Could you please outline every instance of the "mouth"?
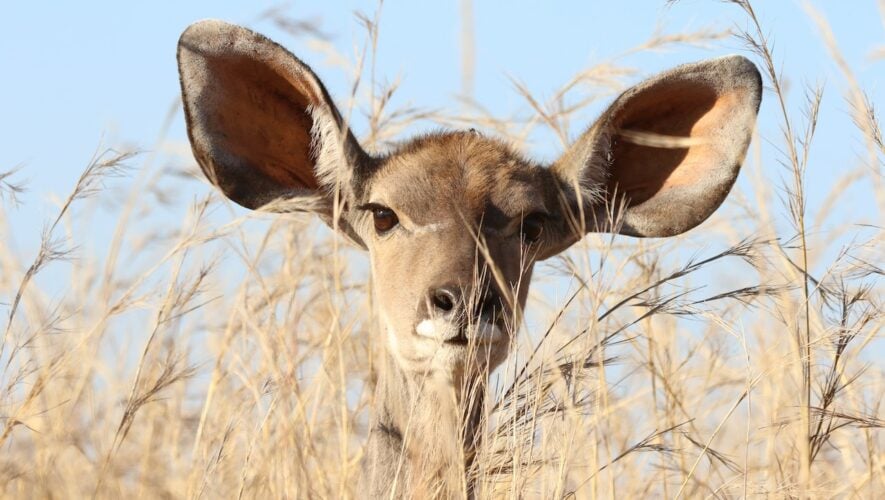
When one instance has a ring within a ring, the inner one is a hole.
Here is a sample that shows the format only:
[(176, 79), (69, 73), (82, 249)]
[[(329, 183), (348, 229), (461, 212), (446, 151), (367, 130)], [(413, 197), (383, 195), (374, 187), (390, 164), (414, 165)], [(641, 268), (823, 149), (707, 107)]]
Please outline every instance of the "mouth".
[(502, 328), (498, 325), (484, 321), (477, 325), (467, 328), (462, 327), (441, 319), (422, 320), (415, 328), (415, 333), (418, 337), (437, 342), (443, 345), (455, 348), (462, 348), (472, 344), (477, 346), (494, 344), (503, 340), (506, 336)]
[(455, 346), (461, 346), (466, 347), (468, 344), (468, 339), (466, 335), (462, 329), (456, 336), (450, 338), (443, 341), (444, 344)]

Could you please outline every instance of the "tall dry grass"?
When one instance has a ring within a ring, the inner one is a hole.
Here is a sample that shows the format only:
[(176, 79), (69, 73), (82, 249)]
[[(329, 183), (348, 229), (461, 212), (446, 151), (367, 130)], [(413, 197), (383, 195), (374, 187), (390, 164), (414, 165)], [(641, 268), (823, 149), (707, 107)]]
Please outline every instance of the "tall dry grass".
[[(473, 471), (481, 497), (550, 498), (840, 497), (881, 498), (885, 489), (882, 339), (882, 164), (885, 148), (875, 109), (840, 52), (825, 18), (810, 8), (809, 13), (845, 79), (855, 135), (867, 149), (810, 216), (806, 191), (822, 99), (840, 99), (810, 86), (801, 100), (787, 90), (777, 54), (749, 1), (732, 1), (745, 15), (745, 30), (730, 34), (708, 31), (654, 37), (636, 51), (736, 37), (756, 59), (768, 86), (762, 112), (777, 115), (782, 135), (757, 139), (744, 167), (753, 189), (737, 191), (701, 231), (678, 239), (640, 241), (595, 234), (537, 269), (527, 322), (511, 357), (493, 378), (485, 438)], [(0, 396), (0, 489), (6, 497), (169, 497), (336, 498), (353, 495), (366, 433), (376, 338), (365, 258), (305, 216), (238, 215), (208, 188), (186, 210), (169, 195), (182, 180), (200, 177), (185, 150), (179, 168), (158, 162), (157, 155), (100, 148), (44, 230), (36, 255), (23, 255), (0, 243), (0, 306), (4, 312)], [(362, 140), (369, 149), (383, 149), (418, 123), (480, 128), (521, 145), (540, 128), (567, 142), (579, 130), (571, 119), (634, 76), (614, 58), (583, 70), (542, 101), (514, 80), (530, 114), (525, 120), (495, 118), (472, 100), (472, 58), (465, 57), (461, 102), (449, 113), (394, 106), (397, 85), (379, 85), (374, 69), (381, 6), (359, 19), (366, 40), (354, 63), (353, 94), (338, 97), (347, 114), (368, 110)], [(843, 221), (835, 231), (824, 230), (821, 222), (839, 207), (855, 204), (844, 193), (856, 183), (871, 184), (879, 212)], [(105, 200), (117, 221), (109, 240), (92, 246), (78, 235), (95, 211), (71, 209)], [(0, 174), (0, 241), (8, 239), (10, 210), (22, 188), (18, 170)], [(330, 55), (335, 51), (320, 29), (275, 9), (265, 14), (280, 27), (313, 38), (313, 46)], [(761, 173), (770, 164), (780, 164), (783, 181), (776, 186)], [(177, 147), (163, 130), (150, 152)], [(781, 153), (767, 158), (757, 143), (773, 142)], [(466, 28), (461, 49), (470, 55), (472, 35)]]

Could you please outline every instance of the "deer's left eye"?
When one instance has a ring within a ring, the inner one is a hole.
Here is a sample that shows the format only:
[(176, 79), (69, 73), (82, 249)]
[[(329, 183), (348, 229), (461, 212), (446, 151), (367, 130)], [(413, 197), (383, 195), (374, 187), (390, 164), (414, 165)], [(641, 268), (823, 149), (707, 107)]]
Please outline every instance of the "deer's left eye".
[(373, 219), (374, 228), (378, 234), (383, 234), (389, 231), (398, 225), (399, 220), (395, 212), (391, 209), (382, 205), (371, 203), (358, 207), (359, 209), (371, 212)]
[(539, 213), (534, 213), (525, 217), (522, 222), (520, 231), (522, 239), (527, 243), (532, 243), (538, 241), (542, 236), (544, 227), (544, 223), (546, 220), (546, 215)]

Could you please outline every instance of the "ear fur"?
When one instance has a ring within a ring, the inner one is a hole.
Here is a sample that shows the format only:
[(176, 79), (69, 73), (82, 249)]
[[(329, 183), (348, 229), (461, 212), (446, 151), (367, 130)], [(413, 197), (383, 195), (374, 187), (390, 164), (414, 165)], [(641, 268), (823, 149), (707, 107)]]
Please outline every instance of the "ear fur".
[[(695, 227), (712, 214), (724, 200), (736, 179), (751, 139), (761, 99), (761, 78), (754, 64), (742, 56), (729, 56), (677, 67), (632, 87), (619, 96), (590, 129), (581, 136), (551, 168), (570, 193), (572, 211), (581, 203), (587, 230), (620, 232), (632, 236), (655, 237), (676, 235)], [(612, 225), (612, 212), (618, 221)]]

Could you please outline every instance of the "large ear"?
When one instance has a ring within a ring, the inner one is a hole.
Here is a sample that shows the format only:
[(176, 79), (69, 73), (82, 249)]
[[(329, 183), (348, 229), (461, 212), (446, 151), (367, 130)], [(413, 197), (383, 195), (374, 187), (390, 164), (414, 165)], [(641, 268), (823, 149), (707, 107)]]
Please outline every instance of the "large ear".
[[(231, 200), (249, 209), (272, 205), (315, 211), (328, 218), (331, 211), (331, 200), (337, 188), (347, 198), (361, 172), (371, 161), (346, 126), (323, 85), (309, 67), (276, 43), (247, 29), (215, 20), (205, 20), (191, 25), (182, 34), (178, 44), (178, 62), (186, 122), (194, 156), (207, 177)], [(274, 203), (283, 200), (290, 203)]]
[[(591, 128), (581, 136), (551, 168), (572, 200), (571, 210), (584, 213), (586, 231), (614, 231), (633, 236), (656, 237), (680, 234), (703, 222), (724, 200), (736, 179), (749, 144), (761, 99), (761, 80), (758, 70), (748, 59), (740, 56), (729, 56), (678, 67), (639, 84), (620, 95)], [(564, 242), (563, 248), (572, 242)]]

